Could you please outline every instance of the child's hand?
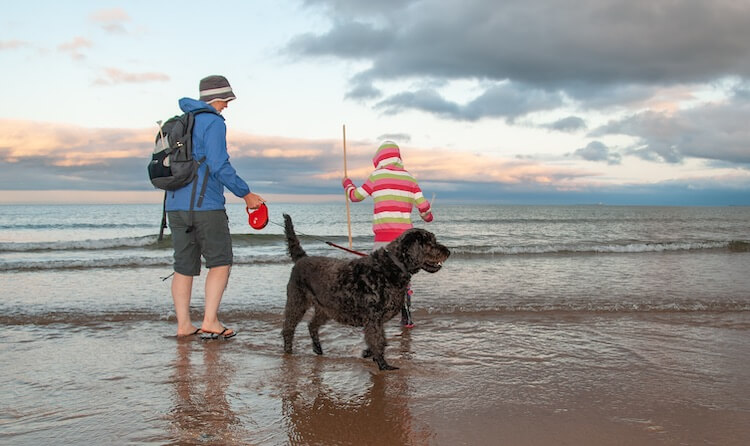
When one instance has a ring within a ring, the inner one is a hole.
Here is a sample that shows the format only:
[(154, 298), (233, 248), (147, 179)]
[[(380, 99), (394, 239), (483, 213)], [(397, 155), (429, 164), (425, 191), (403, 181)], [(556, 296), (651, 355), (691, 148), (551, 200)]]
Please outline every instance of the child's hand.
[(344, 189), (348, 189), (350, 187), (354, 187), (352, 180), (347, 177), (344, 177), (342, 181), (342, 187), (343, 185)]
[(422, 218), (425, 222), (432, 222), (434, 217), (433, 216), (432, 212), (431, 211), (424, 214), (420, 214)]

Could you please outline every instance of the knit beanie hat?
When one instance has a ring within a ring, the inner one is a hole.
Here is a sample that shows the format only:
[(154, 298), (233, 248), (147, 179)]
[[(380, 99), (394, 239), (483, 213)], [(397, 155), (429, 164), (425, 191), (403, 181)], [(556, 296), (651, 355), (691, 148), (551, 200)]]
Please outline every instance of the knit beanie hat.
[(224, 76), (217, 75), (213, 75), (201, 79), (199, 86), (200, 96), (200, 100), (207, 103), (210, 103), (217, 100), (230, 101), (236, 98), (228, 81)]
[(402, 161), (400, 155), (400, 150), (397, 144), (392, 141), (384, 141), (377, 150), (373, 158), (373, 164), (376, 168), (380, 165), (394, 164), (402, 165)]

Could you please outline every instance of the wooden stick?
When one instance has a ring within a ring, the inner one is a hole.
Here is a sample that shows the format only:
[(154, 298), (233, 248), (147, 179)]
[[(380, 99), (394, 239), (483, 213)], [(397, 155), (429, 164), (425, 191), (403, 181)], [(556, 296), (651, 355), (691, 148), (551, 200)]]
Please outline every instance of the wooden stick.
[[(349, 200), (350, 202), (348, 191), (345, 191), (345, 196), (347, 219), (349, 248), (352, 249), (352, 235), (351, 222), (350, 209)], [(343, 150), (344, 172), (344, 177), (348, 177), (347, 168), (346, 145), (346, 134), (345, 125), (342, 126), (343, 134)]]

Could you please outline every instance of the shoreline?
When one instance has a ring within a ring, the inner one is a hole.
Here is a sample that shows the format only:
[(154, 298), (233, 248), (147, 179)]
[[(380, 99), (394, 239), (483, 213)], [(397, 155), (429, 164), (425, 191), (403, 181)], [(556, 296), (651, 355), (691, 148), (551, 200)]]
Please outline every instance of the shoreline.
[(387, 358), (400, 370), (380, 373), (372, 361), (358, 357), (363, 345), (360, 330), (331, 323), (320, 333), (325, 355), (313, 355), (304, 325), (298, 327), (294, 355), (281, 352), (280, 320), (228, 321), (240, 334), (229, 341), (176, 340), (173, 320), (135, 320), (75, 327), (57, 324), (17, 326), (8, 331), (2, 354), (9, 365), (0, 382), (3, 420), (0, 439), (16, 444), (76, 444), (133, 442), (143, 444), (325, 444), (518, 445), (576, 444), (583, 445), (746, 444), (750, 437), (750, 402), (747, 336), (750, 332), (750, 312), (732, 315), (705, 315), (687, 324), (679, 315), (643, 319), (624, 315), (582, 315), (575, 317), (469, 317), (458, 315), (429, 316), (417, 321), (416, 329), (402, 332), (396, 323), (387, 324)]

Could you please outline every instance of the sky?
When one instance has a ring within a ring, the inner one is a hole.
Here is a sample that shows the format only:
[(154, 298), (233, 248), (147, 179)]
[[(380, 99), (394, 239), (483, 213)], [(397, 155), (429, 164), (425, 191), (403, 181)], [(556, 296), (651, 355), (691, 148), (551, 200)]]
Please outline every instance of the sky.
[(372, 170), (371, 156), (384, 139), (400, 145), (405, 166), (418, 180), (426, 196), (450, 203), (670, 205), (750, 205), (750, 0), (425, 0), (419, 1), (273, 0), (202, 2), (2, 0), (0, 21), (0, 203), (160, 203), (163, 193), (151, 187), (146, 171), (159, 121), (180, 113), (177, 102), (182, 97), (198, 97), (198, 80), (213, 73), (227, 76), (237, 97), (224, 112), (231, 163), (254, 191), (270, 202), (343, 200), (344, 126), (346, 135), (346, 174), (360, 185)]

